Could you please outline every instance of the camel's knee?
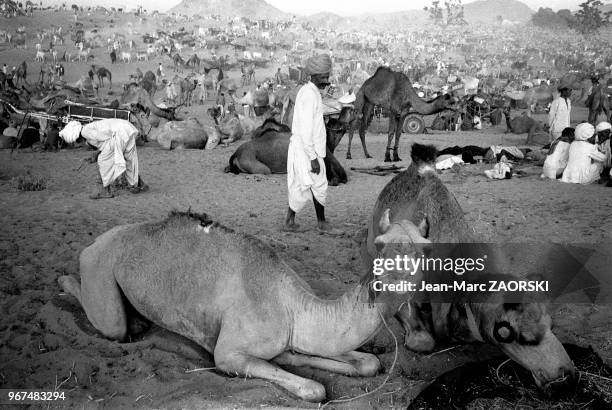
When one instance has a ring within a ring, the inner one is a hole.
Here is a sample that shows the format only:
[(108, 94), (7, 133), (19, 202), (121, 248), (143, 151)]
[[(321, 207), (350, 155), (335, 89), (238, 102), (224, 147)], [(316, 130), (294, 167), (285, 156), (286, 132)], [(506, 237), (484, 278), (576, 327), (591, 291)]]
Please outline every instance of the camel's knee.
[(435, 342), (431, 334), (424, 330), (411, 330), (407, 332), (405, 338), (405, 347), (413, 351), (420, 352), (429, 352), (433, 350), (435, 346)]
[(364, 354), (364, 356), (362, 357), (353, 364), (359, 375), (365, 377), (372, 377), (378, 374), (381, 368), (381, 364), (379, 360), (375, 355), (371, 354)]
[(60, 287), (65, 292), (73, 296), (82, 304), (81, 299), (81, 288), (80, 283), (74, 276), (70, 275), (65, 275), (58, 278), (58, 283)]

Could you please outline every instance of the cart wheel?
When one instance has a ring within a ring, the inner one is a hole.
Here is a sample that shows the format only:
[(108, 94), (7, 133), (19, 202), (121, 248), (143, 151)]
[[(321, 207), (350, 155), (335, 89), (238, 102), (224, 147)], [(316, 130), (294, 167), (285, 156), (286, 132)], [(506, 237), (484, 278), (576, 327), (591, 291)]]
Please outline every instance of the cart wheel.
[(419, 116), (415, 115), (410, 115), (406, 117), (403, 126), (403, 131), (410, 134), (419, 134), (424, 132), (425, 126), (423, 119)]

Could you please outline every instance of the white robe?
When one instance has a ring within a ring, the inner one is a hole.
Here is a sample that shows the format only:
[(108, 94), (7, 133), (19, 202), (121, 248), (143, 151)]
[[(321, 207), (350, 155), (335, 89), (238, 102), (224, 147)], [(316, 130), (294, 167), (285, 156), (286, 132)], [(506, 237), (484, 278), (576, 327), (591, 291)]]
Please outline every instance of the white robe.
[(563, 174), (568, 162), (569, 155), (570, 143), (563, 141), (555, 142), (553, 142), (554, 147), (553, 148), (546, 158), (543, 167), (543, 176), (552, 179), (556, 179)]
[(560, 137), (563, 130), (570, 126), (571, 101), (562, 97), (558, 97), (552, 102), (549, 113), (548, 122), (550, 128), (550, 132), (554, 139)]
[(603, 169), (603, 162), (606, 156), (598, 150), (596, 145), (591, 144), (585, 141), (575, 141), (570, 145), (568, 162), (561, 179), (562, 182), (571, 183), (590, 184), (598, 180)]
[[(321, 205), (325, 205), (328, 185), (324, 160), (326, 152), (326, 134), (323, 116), (323, 103), (318, 89), (310, 81), (300, 89), (296, 97), (292, 126), (292, 134), (288, 150), (287, 165), (287, 175), (289, 207), (297, 213), (314, 197)], [(311, 162), (314, 158), (318, 160), (320, 167), (319, 175), (311, 172)]]
[(120, 176), (125, 171), (128, 184), (135, 185), (138, 183), (138, 159), (136, 149), (135, 137), (138, 135), (138, 130), (129, 121), (120, 119), (104, 119), (106, 120), (95, 121), (83, 127), (81, 134), (88, 142), (100, 150), (97, 162), (104, 187), (108, 186)]

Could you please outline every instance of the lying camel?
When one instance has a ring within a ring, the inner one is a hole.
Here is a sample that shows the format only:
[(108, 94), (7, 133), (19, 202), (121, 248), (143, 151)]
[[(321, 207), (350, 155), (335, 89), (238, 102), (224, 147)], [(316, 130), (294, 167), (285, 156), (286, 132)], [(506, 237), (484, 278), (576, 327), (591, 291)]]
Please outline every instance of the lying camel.
[(221, 115), (221, 108), (218, 106), (213, 106), (206, 111), (215, 123), (215, 131), (218, 135), (218, 141), (227, 144), (234, 142), (245, 137), (251, 137), (258, 124), (261, 125), (265, 118), (261, 117), (255, 120), (235, 113), (228, 113), (224, 116)]
[(506, 133), (522, 134), (527, 133), (528, 134), (526, 142), (527, 145), (544, 145), (550, 142), (550, 136), (544, 131), (544, 127), (542, 123), (530, 117), (524, 113), (520, 116), (511, 119), (510, 114), (510, 109), (508, 106), (504, 111), (507, 127)]
[[(273, 119), (268, 119), (254, 132), (253, 139), (240, 145), (229, 160), (229, 165), (225, 168), (225, 172), (257, 174), (283, 174), (287, 172), (287, 155), (291, 133), (291, 129)], [(348, 181), (347, 175), (342, 166), (334, 156), (329, 147), (334, 144), (333, 130), (327, 129), (327, 143), (326, 156), (324, 160), (329, 185), (334, 186)]]
[(157, 141), (161, 147), (169, 150), (174, 149), (203, 149), (205, 148), (209, 138), (202, 124), (195, 118), (189, 118), (183, 121), (171, 121), (167, 122), (162, 126), (150, 131), (148, 138), (150, 140)]
[[(448, 292), (449, 296), (444, 296), (439, 292), (427, 292), (419, 302), (412, 300), (398, 312), (397, 316), (406, 330), (405, 346), (412, 350), (422, 352), (431, 351), (435, 345), (435, 340), (453, 339), (467, 342), (483, 341), (497, 346), (511, 358), (533, 373), (537, 384), (544, 388), (561, 388), (574, 381), (575, 370), (572, 362), (559, 341), (551, 331), (551, 318), (542, 303), (506, 303), (504, 292), (489, 293), (482, 301), (483, 292)], [(431, 247), (423, 253), (429, 258), (439, 257), (440, 244), (461, 244), (478, 247), (458, 202), (439, 179), (435, 170), (436, 148), (413, 143), (412, 152), (412, 162), (408, 169), (394, 177), (381, 191), (369, 221), (367, 238), (362, 247), (362, 260), (367, 271), (373, 271), (373, 260), (380, 256), (376, 244), (385, 228), (389, 237), (394, 230), (376, 223), (384, 216), (392, 227), (419, 225), (423, 237), (431, 242)], [(398, 234), (388, 238), (387, 242), (407, 244), (411, 236)], [(428, 270), (426, 279), (430, 283), (437, 283)], [(452, 272), (443, 271), (447, 280)]]
[[(93, 325), (107, 338), (122, 341), (128, 336), (128, 314), (130, 305), (145, 318), (166, 329), (184, 336), (200, 345), (214, 357), (216, 369), (233, 376), (256, 377), (271, 381), (303, 400), (319, 402), (326, 398), (324, 385), (281, 369), (278, 365), (308, 366), (351, 376), (371, 377), (378, 373), (382, 365), (375, 355), (356, 351), (383, 327), (392, 314), (391, 303), (399, 303), (399, 296), (387, 303), (375, 303), (370, 294), (372, 275), (365, 275), (358, 285), (336, 300), (324, 300), (317, 297), (311, 287), (270, 248), (253, 237), (240, 234), (211, 221), (206, 215), (174, 212), (165, 221), (117, 226), (101, 235), (80, 254), (80, 282), (75, 276), (62, 276), (57, 280), (64, 291), (76, 297)], [(415, 243), (423, 241), (414, 225), (408, 223), (400, 229)], [(412, 278), (408, 273), (393, 273), (382, 278), (383, 283), (395, 283)], [(387, 238), (384, 233), (375, 241), (382, 252), (387, 246)], [(406, 255), (416, 256), (417, 246), (406, 246)]]
[(121, 98), (121, 103), (123, 104), (135, 106), (140, 106), (144, 107), (148, 114), (153, 114), (158, 117), (164, 118), (170, 121), (177, 120), (174, 108), (162, 108), (157, 106), (154, 102), (149, 92), (142, 87), (135, 83), (131, 83), (124, 86), (124, 92)]

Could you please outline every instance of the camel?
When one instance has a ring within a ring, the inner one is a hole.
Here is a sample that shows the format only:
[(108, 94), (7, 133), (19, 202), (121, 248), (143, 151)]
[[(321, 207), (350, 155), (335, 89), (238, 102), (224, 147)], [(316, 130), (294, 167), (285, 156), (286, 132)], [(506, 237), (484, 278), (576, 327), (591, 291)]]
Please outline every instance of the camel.
[(167, 84), (166, 89), (167, 98), (175, 104), (176, 104), (178, 98), (178, 104), (182, 105), (185, 104), (189, 106), (191, 105), (192, 95), (197, 83), (193, 81), (188, 78), (182, 79), (176, 74), (171, 81)]
[(199, 75), (200, 71), (201, 59), (194, 53), (185, 63), (185, 67), (189, 67), (193, 70), (191, 71), (196, 71)]
[[(225, 172), (259, 174), (283, 174), (287, 172), (287, 155), (291, 133), (291, 128), (272, 119), (267, 119), (262, 125), (254, 131), (252, 140), (241, 144), (229, 159), (229, 165), (225, 168)], [(334, 119), (329, 121), (326, 127), (327, 135), (327, 142), (325, 162), (326, 174), (329, 185), (335, 186), (348, 181), (346, 172), (332, 153), (340, 139), (337, 135), (345, 132), (349, 122), (343, 124)]]
[(157, 141), (161, 147), (169, 150), (176, 149), (204, 149), (208, 140), (208, 136), (202, 124), (195, 118), (189, 118), (183, 121), (170, 121), (158, 128), (151, 131), (148, 136), (149, 140)]
[(15, 84), (13, 85), (17, 86), (21, 80), (23, 84), (28, 84), (27, 79), (27, 65), (26, 61), (23, 61), (17, 68), (15, 78)]
[(507, 107), (504, 111), (504, 116), (505, 114), (507, 128), (506, 133), (522, 134), (527, 133), (528, 134), (526, 142), (527, 145), (544, 145), (550, 142), (549, 135), (544, 130), (544, 125), (540, 122), (525, 114), (515, 117), (511, 119), (510, 114), (510, 107)]
[(154, 102), (149, 92), (142, 87), (135, 83), (127, 85), (121, 99), (121, 103), (133, 106), (139, 106), (144, 107), (147, 111), (147, 113), (172, 121), (176, 120), (175, 111), (174, 109), (166, 109), (158, 107)]
[[(396, 316), (406, 330), (404, 345), (413, 351), (426, 352), (433, 350), (436, 340), (454, 339), (467, 342), (482, 341), (495, 345), (511, 358), (533, 373), (537, 385), (545, 389), (562, 388), (575, 381), (575, 370), (572, 362), (559, 341), (551, 330), (551, 318), (543, 304), (526, 302), (518, 303), (506, 303), (504, 292), (493, 292), (476, 294), (467, 292), (444, 292), (427, 291), (402, 306)], [(407, 170), (395, 176), (380, 193), (368, 222), (367, 238), (362, 245), (362, 262), (367, 273), (374, 270), (374, 260), (382, 255), (377, 246), (382, 231), (388, 242), (396, 243), (399, 250), (410, 244), (411, 236), (394, 232), (403, 227), (418, 228), (424, 241), (428, 241), (422, 252), (429, 258), (439, 257), (446, 248), (470, 250), (474, 248), (481, 251), (478, 255), (489, 254), (493, 260), (500, 261), (504, 258), (494, 258), (484, 245), (475, 243), (477, 238), (473, 235), (459, 204), (438, 177), (435, 169), (436, 149), (430, 145), (412, 144), (412, 162)], [(427, 270), (427, 283), (437, 283), (439, 274)], [(444, 279), (449, 280), (449, 272), (443, 270)], [(395, 258), (400, 252), (384, 256)], [(515, 255), (510, 260), (520, 259), (520, 255)], [(421, 269), (420, 274), (425, 281), (425, 273)], [(456, 279), (450, 271), (450, 280)], [(386, 219), (385, 225), (378, 222)], [(488, 271), (497, 272), (494, 267)], [(499, 247), (502, 254), (505, 248)], [(507, 278), (513, 276), (499, 275)]]
[[(385, 327), (401, 296), (394, 296), (386, 303), (375, 303), (370, 291), (373, 278), (369, 273), (352, 289), (336, 300), (324, 300), (317, 297), (311, 287), (269, 247), (252, 237), (237, 233), (213, 221), (205, 214), (173, 212), (164, 221), (117, 226), (101, 235), (80, 254), (80, 280), (73, 276), (61, 276), (58, 280), (60, 287), (78, 300), (93, 325), (107, 338), (123, 341), (128, 335), (128, 309), (130, 305), (145, 318), (166, 329), (191, 339), (213, 355), (216, 369), (229, 375), (261, 378), (273, 382), (304, 401), (321, 402), (327, 396), (323, 385), (281, 369), (278, 365), (309, 366), (350, 376), (372, 377), (379, 372), (381, 365), (376, 355), (354, 351)], [(383, 283), (396, 283), (402, 280), (411, 281), (411, 275), (404, 272), (394, 272), (382, 278)], [(415, 225), (409, 223), (403, 228), (414, 244), (423, 242)], [(384, 250), (389, 242), (383, 233), (377, 240), (378, 247)], [(407, 255), (417, 256), (417, 245), (405, 250)]]
[(573, 72), (569, 72), (560, 78), (559, 83), (570, 87), (572, 90), (580, 92), (580, 96), (576, 99), (576, 102), (581, 102), (585, 100), (592, 85), (589, 76), (585, 74), (581, 73)]
[(250, 90), (242, 97), (236, 99), (235, 102), (241, 106), (244, 105), (248, 105), (253, 108), (256, 116), (262, 115), (263, 111), (269, 106), (276, 107), (277, 103), (277, 97), (275, 93), (263, 89), (259, 91), (255, 90)]
[(143, 88), (152, 96), (154, 95), (157, 89), (156, 77), (154, 73), (152, 71), (148, 70), (144, 75), (142, 79), (139, 84)]
[[(376, 104), (388, 110), (390, 114), (389, 119), (388, 142), (385, 154), (385, 162), (401, 161), (398, 154), (399, 142), (404, 121), (408, 114), (415, 111), (420, 114), (425, 115), (434, 114), (449, 109), (453, 110), (457, 100), (449, 94), (444, 94), (431, 101), (425, 101), (421, 99), (413, 88), (409, 79), (405, 74), (393, 71), (387, 67), (379, 67), (373, 76), (365, 81), (356, 96), (355, 107), (358, 114), (359, 134), (366, 158), (371, 158), (365, 144), (365, 133), (370, 121), (372, 110)], [(350, 149), (354, 126), (349, 131), (349, 141), (346, 158), (351, 160), (351, 153)], [(391, 149), (392, 136), (395, 135), (395, 144)], [(393, 159), (391, 159), (390, 152), (392, 148), (394, 152)]]
[(177, 53), (172, 57), (174, 71), (184, 72), (183, 71), (183, 67), (185, 67), (185, 62), (181, 56)]
[(585, 102), (585, 105), (589, 108), (588, 122), (596, 126), (597, 117), (601, 114), (605, 114), (605, 120), (608, 121), (610, 117), (610, 103), (605, 86), (598, 84), (592, 87), (593, 88), (591, 93)]
[[(207, 111), (209, 115), (215, 121), (215, 132), (218, 136), (218, 142), (227, 145), (244, 137), (252, 136), (257, 126), (255, 120), (235, 113), (229, 113), (222, 117), (220, 107), (215, 106), (208, 109)], [(261, 118), (257, 121), (261, 124), (266, 118)]]
[(105, 67), (95, 68), (95, 65), (90, 66), (94, 72), (95, 71), (96, 74), (98, 79), (98, 86), (103, 88), (104, 84), (104, 78), (108, 78), (109, 82), (109, 89), (112, 88), (112, 73), (107, 69)]

